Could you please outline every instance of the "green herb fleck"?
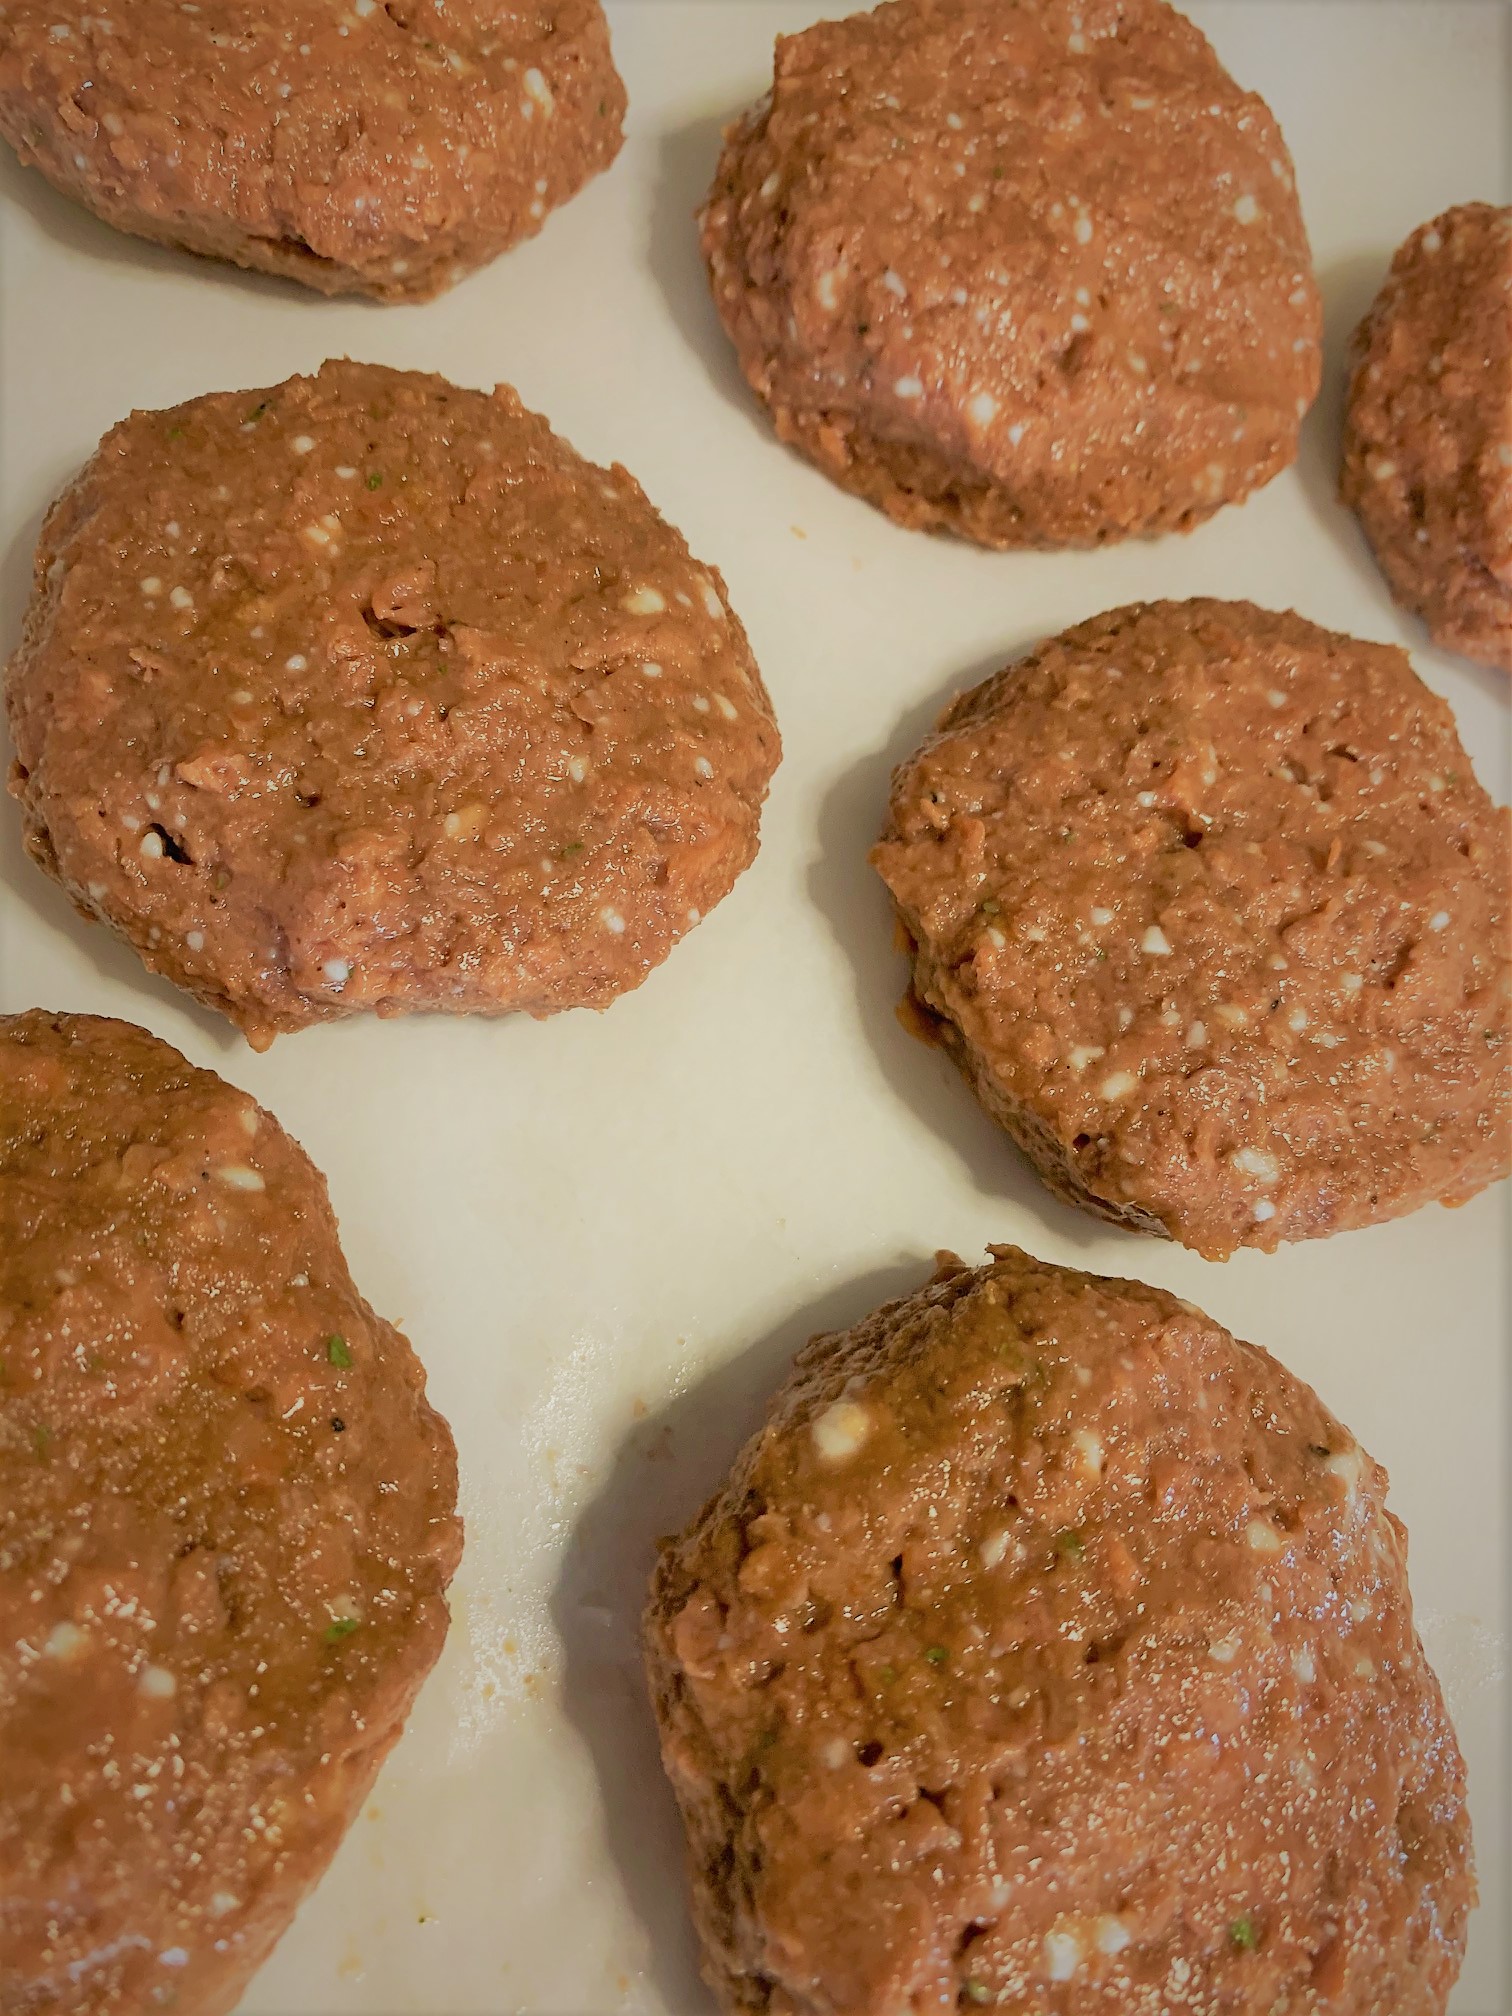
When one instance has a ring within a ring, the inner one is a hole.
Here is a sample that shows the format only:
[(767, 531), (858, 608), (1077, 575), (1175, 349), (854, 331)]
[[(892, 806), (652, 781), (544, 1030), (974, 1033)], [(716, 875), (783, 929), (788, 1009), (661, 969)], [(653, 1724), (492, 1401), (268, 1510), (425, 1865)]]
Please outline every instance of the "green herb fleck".
[(1054, 1544), (1056, 1552), (1062, 1559), (1073, 1562), (1078, 1562), (1083, 1558), (1085, 1551), (1084, 1543), (1078, 1532), (1073, 1529), (1064, 1529), (1056, 1535)]
[(248, 423), (257, 422), (268, 410), (268, 402), (263, 401), (248, 414)]
[(370, 472), (366, 479), (366, 486), (369, 491), (375, 491), (382, 486), (383, 478), (380, 472)]
[(987, 1984), (973, 1977), (968, 1977), (963, 1984), (962, 1993), (966, 2002), (978, 2005), (990, 2003), (993, 1999), (992, 1991)]
[(897, 1680), (897, 1670), (892, 1664), (885, 1664), (878, 1669), (878, 1679), (885, 1685), (890, 1685)]
[(979, 906), (982, 913), (989, 916), (996, 916), (1002, 913), (999, 903), (994, 898), (985, 898)]
[(606, 116), (607, 112), (607, 101), (602, 99), (598, 102), (597, 113), (600, 117)]
[(1257, 1948), (1259, 1941), (1258, 1931), (1253, 1918), (1249, 1913), (1245, 1913), (1232, 1922), (1229, 1929), (1230, 1944), (1238, 1951), (1251, 1951)]
[(326, 1340), (326, 1353), (329, 1363), (342, 1369), (351, 1367), (353, 1360), (347, 1343), (341, 1335), (332, 1333)]
[(182, 440), (185, 436), (185, 430), (182, 426), (176, 425), (168, 431), (167, 439), (171, 442)]
[(946, 1663), (948, 1656), (947, 1648), (941, 1645), (932, 1645), (926, 1649), (924, 1656), (929, 1663), (936, 1666)]
[(333, 1620), (323, 1634), (325, 1644), (335, 1644), (349, 1636), (359, 1628), (360, 1620), (350, 1617), (341, 1617)]
[(33, 1430), (33, 1441), (38, 1457), (47, 1458), (53, 1438), (53, 1431), (45, 1424), (37, 1424)]
[(563, 847), (560, 851), (560, 858), (565, 860), (584, 851), (585, 842), (572, 842)]
[(218, 890), (223, 890), (230, 885), (231, 877), (228, 871), (221, 869), (216, 871), (214, 878), (214, 887)]

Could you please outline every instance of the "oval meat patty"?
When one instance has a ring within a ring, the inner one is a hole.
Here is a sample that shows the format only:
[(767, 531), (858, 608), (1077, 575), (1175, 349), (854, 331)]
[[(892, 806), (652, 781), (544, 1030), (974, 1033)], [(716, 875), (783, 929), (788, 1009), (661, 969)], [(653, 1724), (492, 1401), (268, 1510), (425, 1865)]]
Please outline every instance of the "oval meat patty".
[(1172, 2016), (1172, 2012), (1326, 2010), (1341, 2016), (1441, 2016), (1461, 1960), (1474, 1889), (1462, 1759), (1411, 1619), (1404, 1530), (1385, 1507), (1386, 1476), (1307, 1388), (1266, 1355), (1166, 1292), (1041, 1264), (1005, 1246), (977, 1272), (946, 1255), (932, 1284), (842, 1333), (812, 1341), (722, 1490), (660, 1558), (644, 1633), (663, 1756), (687, 1826), (694, 1908), (709, 1980), (730, 2012), (863, 2016), (987, 2007), (1029, 2016)]
[(1509, 822), (1476, 781), (1446, 705), (1419, 681), (1404, 653), (1241, 603), (1199, 600), (1132, 605), (1076, 626), (955, 701), (921, 751), (894, 773), (888, 828), (873, 855), (912, 945), (914, 988), (982, 1101), (1063, 1197), (1141, 1230), (1166, 1234), (1211, 1257), (1372, 1223), (1434, 1200), (1461, 1202), (1508, 1169), (1512, 1087), (1509, 1046)]
[(1473, 203), (1449, 210), (1415, 232), (1397, 252), (1383, 290), (1354, 336), (1344, 438), (1343, 497), (1356, 511), (1396, 600), (1423, 620), (1435, 642), (1512, 673), (1512, 208)]
[(295, 279), (326, 294), (363, 293), (387, 300), (424, 300), (540, 228), (543, 218), (616, 157), (625, 105), (599, 0), (383, 0), (200, 0), (130, 0), (113, 8), (86, 0), (10, 0), (0, 12), (0, 134), (57, 187), (121, 231)]
[(229, 2011), (338, 1846), (440, 1651), (448, 1621), (444, 1593), (460, 1552), (454, 1447), (407, 1340), (370, 1310), (350, 1280), (323, 1181), (301, 1151), (251, 1099), (125, 1022), (36, 1012), (0, 1018), (0, 1866), (0, 2008), (72, 2016), (135, 2016), (163, 2005), (191, 2016)]
[(1197, 28), (1159, 0), (891, 0), (891, 4), (778, 41), (773, 92), (731, 129), (701, 223), (715, 300), (747, 378), (771, 410), (779, 433), (834, 479), (909, 527), (946, 528), (994, 547), (1078, 545), (1190, 526), (1266, 482), (1295, 457), (1299, 422), (1320, 382), (1320, 305), (1286, 147), (1266, 105), (1234, 84)]
[(37, 554), (35, 592), (6, 688), (29, 851), (84, 910), (127, 936), (146, 962), (234, 1020), (259, 1047), (278, 1032), (362, 1009), (533, 1013), (607, 1004), (648, 974), (755, 857), (760, 806), (780, 749), (768, 697), (718, 576), (697, 564), (626, 472), (589, 465), (504, 387), (487, 396), (420, 374), (336, 362), (270, 390), (209, 396), (121, 423), (49, 514)]

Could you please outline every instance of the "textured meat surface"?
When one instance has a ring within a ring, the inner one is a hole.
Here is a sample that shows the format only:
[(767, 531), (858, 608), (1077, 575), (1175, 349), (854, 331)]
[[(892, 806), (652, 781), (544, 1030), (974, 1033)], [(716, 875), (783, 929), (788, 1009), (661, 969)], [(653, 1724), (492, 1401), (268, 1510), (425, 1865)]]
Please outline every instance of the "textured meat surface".
[(204, 2016), (228, 2010), (336, 1848), (441, 1648), (447, 1619), (444, 1591), (460, 1552), (454, 1448), (405, 1337), (374, 1314), (351, 1283), (323, 1182), (298, 1147), (248, 1097), (124, 1022), (34, 1012), (0, 1019), (0, 1982), (5, 2011), (131, 2016), (162, 2005)]
[(1025, 2016), (1217, 2016), (1218, 2011), (1423, 2016), (1442, 2011), (1460, 1962), (1473, 1890), (1461, 1757), (1411, 1621), (1403, 1529), (1385, 1507), (1386, 1476), (1304, 1386), (1270, 1358), (1163, 1291), (1039, 1264), (1000, 1247), (976, 1273), (947, 1256), (929, 1287), (808, 1348), (724, 1488), (662, 1556), (646, 1621), (648, 1664), (666, 1764), (688, 1829), (694, 1902), (710, 1980), (730, 2011), (879, 2016), (990, 2006)]
[(0, 14), (0, 134), (59, 188), (122, 231), (293, 278), (328, 294), (359, 292), (389, 300), (426, 299), (539, 228), (546, 214), (616, 157), (625, 105), (599, 0), (353, 0), (346, 6), (300, 0), (65, 0), (10, 0)]
[(1319, 385), (1320, 306), (1286, 146), (1265, 103), (1235, 86), (1198, 30), (1161, 0), (891, 0), (891, 4), (778, 41), (773, 92), (731, 130), (701, 224), (715, 299), (748, 380), (772, 411), (778, 431), (835, 479), (907, 525), (950, 529), (992, 546), (1090, 544), (1133, 533), (1189, 527), (1268, 480), (1295, 457), (1299, 420)]
[(1354, 338), (1344, 437), (1343, 496), (1356, 510), (1396, 599), (1424, 621), (1436, 643), (1512, 672), (1512, 208), (1473, 203), (1446, 212), (1415, 232), (1398, 251), (1383, 289)]
[(424, 375), (340, 362), (268, 390), (209, 396), (117, 426), (47, 518), (36, 559), (36, 588), (6, 688), (29, 851), (85, 911), (125, 934), (145, 961), (236, 1021), (253, 1040), (358, 1009), (547, 1012), (603, 1005), (644, 978), (755, 857), (760, 806), (780, 748), (764, 686), (717, 576), (697, 564), (626, 472), (589, 465), (503, 387), (488, 396)]
[(1512, 1079), (1509, 1063), (1509, 823), (1476, 781), (1446, 705), (1418, 680), (1405, 654), (1245, 604), (1193, 599), (1115, 609), (1053, 639), (951, 705), (934, 736), (894, 776), (888, 827), (873, 856), (913, 945), (914, 985), (983, 1099), (1062, 1195), (1215, 1256), (1376, 1222), (1434, 1199), (1460, 1203), (1507, 1170)]

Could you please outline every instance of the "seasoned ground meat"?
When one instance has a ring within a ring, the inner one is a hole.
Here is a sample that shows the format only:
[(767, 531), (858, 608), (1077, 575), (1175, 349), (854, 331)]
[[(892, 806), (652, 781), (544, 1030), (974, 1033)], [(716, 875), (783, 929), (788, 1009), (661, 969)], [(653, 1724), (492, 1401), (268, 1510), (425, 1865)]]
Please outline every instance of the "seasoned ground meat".
[(1446, 212), (1415, 232), (1395, 255), (1389, 277), (1354, 339), (1344, 438), (1343, 496), (1357, 512), (1395, 598), (1424, 621), (1436, 643), (1512, 672), (1512, 208), (1473, 203)]
[(340, 362), (268, 390), (212, 395), (120, 424), (47, 517), (37, 556), (35, 592), (5, 686), (29, 851), (84, 911), (121, 931), (148, 964), (232, 1018), (253, 1041), (361, 1009), (545, 1014), (576, 1005), (602, 1007), (645, 978), (755, 857), (760, 808), (780, 747), (764, 685), (717, 575), (698, 565), (626, 471), (589, 465), (503, 386), (489, 396), (420, 374)]
[(0, 134), (56, 186), (122, 231), (295, 279), (326, 294), (365, 293), (388, 301), (429, 298), (540, 227), (545, 215), (612, 162), (621, 144), (625, 94), (613, 64), (600, 0), (383, 0), (200, 0), (10, 0), (0, 11)]
[(906, 2016), (983, 2006), (1022, 2016), (1165, 2016), (1329, 2010), (1332, 2016), (1440, 2016), (1459, 1966), (1474, 1892), (1462, 1760), (1412, 1623), (1402, 1527), (1385, 1508), (1386, 1477), (1309, 1390), (1272, 1359), (1165, 1292), (1040, 1264), (1004, 1246), (975, 1273), (947, 1255), (932, 1284), (841, 1334), (814, 1339), (721, 1491), (662, 1556), (646, 1621), (646, 1651), (664, 1759), (687, 1825), (694, 1907), (709, 1979), (726, 2009), (758, 2016)]
[(0, 1972), (0, 2008), (15, 2016), (138, 2016), (162, 2006), (193, 2016), (229, 2011), (337, 1847), (441, 1649), (447, 1618), (444, 1591), (460, 1552), (454, 1448), (406, 1339), (371, 1311), (350, 1280), (322, 1179), (274, 1120), (246, 1096), (128, 1023), (36, 1012), (0, 1018)]
[(749, 381), (771, 410), (779, 433), (832, 477), (909, 526), (950, 529), (990, 546), (1062, 546), (1191, 526), (1270, 479), (1295, 457), (1299, 421), (1319, 386), (1320, 306), (1287, 150), (1265, 103), (1235, 86), (1196, 27), (1160, 0), (891, 0), (891, 4), (778, 41), (773, 92), (732, 128), (701, 223), (715, 300)]
[(1437, 1199), (1458, 1203), (1507, 1171), (1512, 1084), (1509, 1043), (1509, 822), (1476, 781), (1446, 705), (1419, 682), (1404, 653), (1245, 604), (1200, 600), (1131, 605), (1072, 628), (954, 702), (920, 752), (895, 773), (887, 832), (873, 854), (912, 946), (914, 988), (982, 1100), (1064, 1197), (1144, 1231), (1162, 1232), (1212, 1257), (1374, 1222)]

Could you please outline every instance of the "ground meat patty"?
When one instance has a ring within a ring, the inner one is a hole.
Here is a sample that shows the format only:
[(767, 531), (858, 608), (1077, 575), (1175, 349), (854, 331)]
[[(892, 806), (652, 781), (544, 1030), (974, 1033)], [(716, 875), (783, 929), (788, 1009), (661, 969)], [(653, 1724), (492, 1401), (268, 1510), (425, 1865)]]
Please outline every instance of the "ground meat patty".
[(335, 1850), (441, 1648), (447, 1620), (444, 1592), (460, 1550), (454, 1448), (406, 1339), (365, 1304), (349, 1277), (323, 1181), (297, 1146), (249, 1098), (129, 1023), (37, 1012), (0, 1018), (0, 1341), (0, 2007), (19, 2016), (132, 2016), (165, 2004), (187, 2016), (229, 2011)]
[(328, 294), (359, 292), (390, 300), (426, 299), (539, 228), (544, 217), (616, 157), (626, 96), (614, 67), (600, 0), (533, 0), (507, 8), (495, 0), (212, 0), (187, 8), (174, 1), (10, 0), (0, 11), (0, 134), (56, 186), (122, 231), (295, 279)]
[(1475, 202), (1446, 212), (1415, 232), (1396, 253), (1387, 282), (1354, 337), (1344, 439), (1343, 496), (1356, 511), (1396, 598), (1424, 621), (1436, 643), (1512, 672), (1512, 210)]
[(755, 856), (760, 805), (780, 748), (768, 700), (742, 630), (713, 572), (699, 567), (626, 472), (587, 464), (502, 386), (491, 397), (421, 375), (341, 362), (269, 390), (211, 396), (120, 424), (48, 516), (37, 555), (35, 591), (6, 687), (29, 850), (84, 910), (121, 930), (148, 963), (236, 1021), (254, 1041), (356, 1009), (548, 1012), (609, 1001), (644, 978)]
[(1295, 457), (1299, 422), (1320, 380), (1320, 307), (1286, 147), (1264, 102), (1237, 89), (1198, 30), (1160, 0), (899, 0), (778, 42), (773, 93), (731, 130), (701, 225), (715, 298), (748, 380), (771, 409), (779, 432), (835, 480), (911, 527), (948, 528), (992, 547), (1081, 544), (1193, 525), (1267, 481)]
[(894, 774), (889, 823), (874, 856), (912, 946), (914, 989), (985, 1104), (1063, 1197), (1142, 1230), (1166, 1234), (1212, 1257), (1378, 1221), (1433, 1199), (1459, 1203), (1507, 1170), (1509, 1155), (1509, 823), (1476, 781), (1446, 705), (1420, 683), (1404, 654), (1244, 604), (1199, 600), (1118, 608), (1066, 632), (954, 702), (925, 746)]
[(1386, 1477), (1306, 1387), (1265, 1354), (1163, 1291), (1039, 1264), (1003, 1246), (975, 1273), (949, 1255), (928, 1287), (809, 1347), (723, 1489), (661, 1557), (646, 1623), (647, 1658), (665, 1763), (682, 1808), (707, 1975), (727, 2009), (787, 2016), (886, 2016), (988, 2005), (1021, 2016), (1171, 2016), (1174, 2011), (1420, 2016), (1442, 2011), (1459, 1966), (1474, 1892), (1462, 1760), (1412, 1623), (1402, 1527), (1385, 1508)]

